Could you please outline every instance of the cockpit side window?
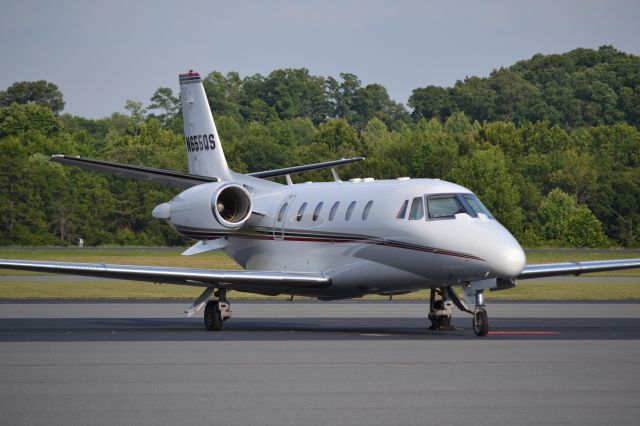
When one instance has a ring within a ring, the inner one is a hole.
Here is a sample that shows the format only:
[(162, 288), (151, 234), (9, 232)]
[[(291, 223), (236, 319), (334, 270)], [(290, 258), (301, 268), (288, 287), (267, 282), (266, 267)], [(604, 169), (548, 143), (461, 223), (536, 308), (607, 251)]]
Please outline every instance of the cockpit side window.
[(488, 218), (493, 219), (493, 217), (489, 211), (479, 199), (475, 195), (471, 194), (463, 194), (462, 196), (469, 206), (476, 214), (481, 213), (485, 214)]
[(447, 195), (429, 196), (428, 199), (428, 217), (431, 219), (441, 219), (454, 218), (456, 214), (461, 213), (467, 213), (467, 212), (462, 204), (454, 194)]
[(413, 199), (411, 207), (409, 216), (409, 220), (418, 220), (423, 218), (424, 214), (423, 198), (421, 197), (415, 197)]
[(402, 205), (396, 217), (396, 219), (404, 219), (406, 215), (407, 211), (408, 204), (408, 200), (405, 200)]

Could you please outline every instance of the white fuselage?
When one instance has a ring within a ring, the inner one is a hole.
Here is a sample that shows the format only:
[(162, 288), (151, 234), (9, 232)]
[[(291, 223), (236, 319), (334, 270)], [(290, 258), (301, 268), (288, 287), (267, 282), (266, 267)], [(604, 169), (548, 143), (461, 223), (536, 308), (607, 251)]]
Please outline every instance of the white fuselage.
[[(294, 294), (331, 298), (352, 297), (371, 293), (384, 294), (399, 294), (422, 288), (445, 286), (492, 278), (513, 278), (519, 274), (525, 263), (524, 252), (512, 235), (494, 219), (484, 214), (463, 213), (443, 218), (429, 218), (429, 197), (438, 194), (464, 194), (474, 197), (468, 189), (445, 181), (430, 179), (397, 179), (372, 181), (311, 183), (290, 185), (271, 184), (253, 192), (253, 215), (243, 227), (222, 237), (228, 240), (224, 251), (247, 270), (321, 273), (331, 276), (333, 284), (330, 288), (319, 290), (301, 289)], [(422, 212), (412, 206), (414, 199), (422, 200)], [(259, 289), (269, 295), (283, 291), (274, 290)], [(211, 230), (198, 227), (204, 235)], [(401, 215), (404, 203), (405, 213)]]

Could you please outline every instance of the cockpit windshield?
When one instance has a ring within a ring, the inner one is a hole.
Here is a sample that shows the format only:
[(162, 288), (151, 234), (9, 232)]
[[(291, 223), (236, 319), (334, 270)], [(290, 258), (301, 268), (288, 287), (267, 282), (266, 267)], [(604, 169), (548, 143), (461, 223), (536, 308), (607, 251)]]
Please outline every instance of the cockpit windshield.
[(428, 198), (429, 214), (429, 218), (433, 219), (448, 218), (453, 217), (459, 213), (467, 213), (455, 194), (448, 195), (432, 196)]
[(466, 213), (473, 217), (478, 217), (478, 214), (486, 215), (487, 218), (494, 219), (488, 210), (475, 195), (466, 193), (467, 194), (443, 194), (427, 196), (428, 219), (450, 219), (455, 218), (455, 214)]
[(485, 214), (489, 218), (493, 219), (493, 217), (489, 211), (479, 199), (475, 195), (471, 194), (463, 194), (463, 197), (469, 206), (476, 214), (481, 213)]

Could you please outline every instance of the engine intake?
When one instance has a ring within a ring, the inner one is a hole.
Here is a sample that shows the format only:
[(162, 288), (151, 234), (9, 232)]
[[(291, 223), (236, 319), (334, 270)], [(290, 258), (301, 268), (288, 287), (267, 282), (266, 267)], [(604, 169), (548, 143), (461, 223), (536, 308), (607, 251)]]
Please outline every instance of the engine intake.
[(237, 228), (243, 225), (249, 219), (252, 209), (252, 203), (250, 193), (243, 187), (236, 184), (228, 184), (219, 188), (212, 197), (211, 204), (212, 211), (217, 221), (222, 225), (228, 228)]

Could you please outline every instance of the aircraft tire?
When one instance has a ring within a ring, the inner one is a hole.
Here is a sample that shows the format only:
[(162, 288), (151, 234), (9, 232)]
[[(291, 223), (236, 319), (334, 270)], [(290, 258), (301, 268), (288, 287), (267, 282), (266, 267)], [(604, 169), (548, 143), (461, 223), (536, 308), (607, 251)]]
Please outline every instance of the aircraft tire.
[(488, 317), (487, 313), (485, 309), (479, 309), (474, 313), (473, 322), (473, 328), (475, 335), (481, 337), (486, 336), (489, 330), (489, 326)]
[[(430, 313), (428, 317), (432, 324), (429, 328), (432, 330), (439, 330), (445, 327), (449, 327), (451, 323), (451, 316), (436, 316), (435, 313)], [(444, 309), (444, 302), (441, 300), (439, 300), (434, 303), (433, 308), (435, 310), (440, 310)]]
[(438, 329), (446, 327), (449, 327), (451, 323), (451, 316), (439, 316), (436, 322), (436, 326)]
[(204, 312), (204, 320), (205, 326), (208, 331), (218, 331), (222, 329), (223, 323), (219, 306), (218, 301), (212, 300), (207, 302)]

